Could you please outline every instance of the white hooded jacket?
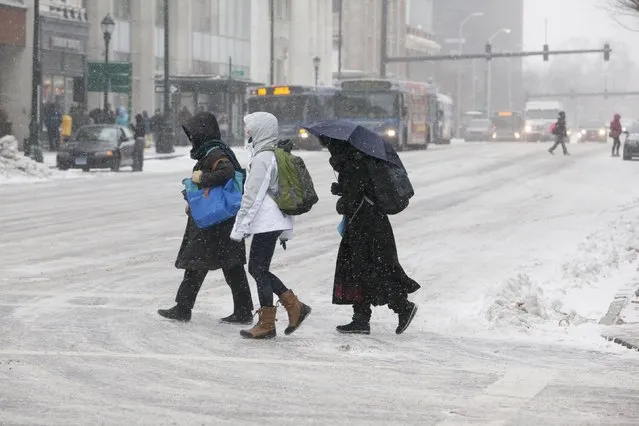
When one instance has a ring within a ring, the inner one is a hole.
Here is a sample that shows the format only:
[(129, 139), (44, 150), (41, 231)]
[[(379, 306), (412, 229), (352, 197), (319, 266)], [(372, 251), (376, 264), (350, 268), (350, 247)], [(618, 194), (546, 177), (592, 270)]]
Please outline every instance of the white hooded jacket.
[(246, 180), (240, 209), (236, 217), (231, 239), (239, 241), (250, 235), (278, 231), (287, 231), (280, 239), (289, 239), (293, 226), (293, 218), (282, 213), (273, 197), (279, 192), (278, 172), (277, 163), (273, 149), (277, 146), (279, 133), (277, 118), (271, 114), (264, 112), (256, 112), (244, 117), (245, 126), (252, 138), (252, 151), (249, 161)]

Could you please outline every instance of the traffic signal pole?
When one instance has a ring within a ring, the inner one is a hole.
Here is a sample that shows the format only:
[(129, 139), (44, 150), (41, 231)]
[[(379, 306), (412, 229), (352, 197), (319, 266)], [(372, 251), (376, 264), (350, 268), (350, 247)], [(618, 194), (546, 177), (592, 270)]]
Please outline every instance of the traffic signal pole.
[(564, 50), (551, 50), (511, 52), (492, 52), (469, 54), (434, 55), (401, 57), (386, 57), (384, 63), (391, 63), (428, 62), (433, 61), (453, 61), (462, 60), (483, 59), (490, 60), (498, 58), (510, 58), (521, 57), (542, 56), (565, 55), (603, 53), (605, 62), (609, 60), (612, 50), (607, 43), (603, 49), (586, 49)]

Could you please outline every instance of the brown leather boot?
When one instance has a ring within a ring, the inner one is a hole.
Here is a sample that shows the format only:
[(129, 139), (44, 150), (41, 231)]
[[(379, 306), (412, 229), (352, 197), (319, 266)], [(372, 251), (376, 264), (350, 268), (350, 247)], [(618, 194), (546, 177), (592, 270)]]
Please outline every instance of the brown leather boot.
[(257, 311), (259, 318), (258, 323), (252, 328), (248, 330), (242, 330), (240, 333), (242, 337), (249, 339), (268, 339), (276, 337), (276, 326), (275, 326), (277, 307), (263, 307)]
[(290, 290), (288, 290), (280, 296), (280, 301), (287, 311), (289, 319), (289, 325), (285, 330), (285, 334), (288, 335), (292, 334), (301, 324), (311, 312), (311, 308), (299, 301), (296, 295)]

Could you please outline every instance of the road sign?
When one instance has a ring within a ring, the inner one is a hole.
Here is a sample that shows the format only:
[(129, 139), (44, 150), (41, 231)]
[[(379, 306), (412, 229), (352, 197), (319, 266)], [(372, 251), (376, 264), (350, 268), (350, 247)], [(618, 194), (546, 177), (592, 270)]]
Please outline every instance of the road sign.
[(115, 93), (125, 93), (130, 94), (132, 87), (132, 64), (127, 62), (113, 62), (108, 64), (107, 72), (105, 73), (105, 62), (88, 62), (87, 87), (87, 91), (92, 92), (101, 92), (105, 90), (106, 83), (105, 78), (110, 82), (109, 91)]
[[(179, 91), (179, 88), (174, 85), (171, 85), (169, 89), (171, 94), (174, 94)], [(162, 85), (155, 87), (155, 93), (164, 93), (164, 86)]]
[(245, 73), (244, 74), (244, 70), (240, 69), (236, 70), (232, 70), (231, 75), (233, 77), (244, 77)]

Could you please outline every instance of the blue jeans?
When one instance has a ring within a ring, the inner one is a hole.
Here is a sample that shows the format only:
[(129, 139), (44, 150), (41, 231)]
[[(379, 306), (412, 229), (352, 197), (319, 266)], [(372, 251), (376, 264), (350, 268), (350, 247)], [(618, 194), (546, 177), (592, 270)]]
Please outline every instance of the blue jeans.
[(282, 231), (276, 231), (272, 232), (253, 235), (252, 240), (249, 257), (248, 269), (250, 274), (255, 280), (257, 284), (258, 294), (261, 307), (268, 307), (273, 306), (273, 294), (280, 296), (288, 290), (279, 278), (269, 271), (270, 266), (279, 236), (281, 235)]

